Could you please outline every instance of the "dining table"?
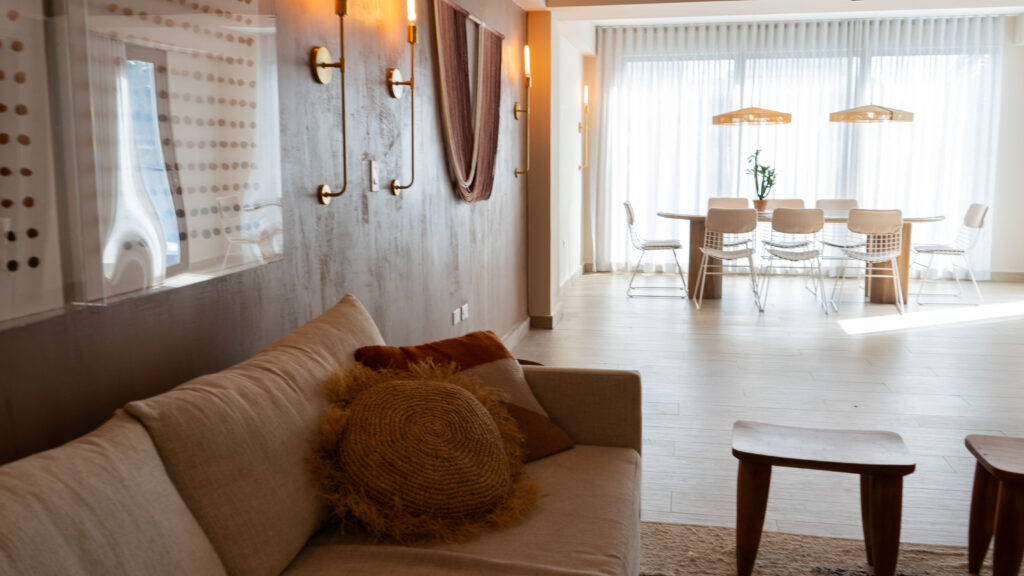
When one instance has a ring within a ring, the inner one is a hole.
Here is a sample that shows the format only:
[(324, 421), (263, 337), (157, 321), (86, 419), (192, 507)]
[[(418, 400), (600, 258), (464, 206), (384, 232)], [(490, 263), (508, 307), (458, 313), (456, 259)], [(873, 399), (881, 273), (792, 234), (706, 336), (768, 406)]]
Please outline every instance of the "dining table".
[[(700, 249), (704, 242), (706, 214), (683, 213), (659, 211), (658, 216), (663, 218), (689, 221), (689, 231), (688, 276), (692, 279), (698, 276), (701, 259)], [(901, 252), (897, 262), (904, 302), (907, 302), (911, 253), (912, 224), (943, 221), (946, 217), (939, 215), (929, 216), (908, 216), (903, 218)], [(895, 293), (891, 280), (887, 278), (872, 278), (870, 282), (865, 283), (865, 291), (872, 303), (895, 304)], [(705, 281), (703, 299), (721, 299), (722, 275), (709, 275)], [(849, 210), (824, 210), (825, 223), (847, 223)], [(771, 222), (772, 211), (758, 213), (758, 222)], [(697, 290), (696, 282), (690, 281), (688, 285), (688, 298), (694, 298)], [(890, 263), (871, 264), (871, 267), (890, 269)]]

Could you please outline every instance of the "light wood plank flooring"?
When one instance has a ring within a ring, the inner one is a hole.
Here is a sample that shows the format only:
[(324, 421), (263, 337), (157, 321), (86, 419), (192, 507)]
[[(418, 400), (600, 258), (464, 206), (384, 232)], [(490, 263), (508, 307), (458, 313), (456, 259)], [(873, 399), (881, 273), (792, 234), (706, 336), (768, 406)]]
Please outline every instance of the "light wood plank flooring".
[[(517, 356), (554, 366), (597, 367), (638, 370), (642, 374), (644, 403), (642, 516), (644, 520), (734, 526), (737, 461), (730, 455), (730, 425), (738, 419), (820, 427), (891, 430), (901, 434), (918, 461), (917, 470), (905, 482), (902, 541), (965, 545), (974, 461), (962, 443), (969, 432), (1024, 437), (1024, 284), (982, 283), (986, 306), (943, 305), (909, 306), (904, 322), (927, 320), (928, 327), (891, 327), (886, 331), (849, 334), (846, 330), (881, 329), (897, 313), (893, 305), (862, 304), (851, 297), (838, 314), (824, 316), (799, 278), (773, 281), (766, 313), (758, 313), (743, 278), (725, 278), (722, 301), (707, 301), (700, 311), (685, 299), (626, 298), (627, 275), (590, 273), (575, 281), (563, 298), (564, 316), (554, 331), (532, 330), (514, 350)], [(773, 473), (765, 530), (861, 539), (858, 479), (852, 475), (777, 468)], [(647, 282), (670, 282), (671, 275), (649, 275)], [(989, 319), (965, 321), (964, 315), (986, 314)], [(857, 291), (851, 284), (847, 296)]]

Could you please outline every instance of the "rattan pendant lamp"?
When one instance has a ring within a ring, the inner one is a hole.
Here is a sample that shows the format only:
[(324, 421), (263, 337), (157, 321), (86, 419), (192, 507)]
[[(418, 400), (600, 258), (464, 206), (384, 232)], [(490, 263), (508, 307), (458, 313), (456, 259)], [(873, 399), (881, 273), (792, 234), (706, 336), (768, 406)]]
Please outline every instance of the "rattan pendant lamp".
[(763, 125), (770, 124), (787, 124), (791, 122), (792, 114), (754, 107), (750, 107), (729, 112), (714, 116), (713, 121), (713, 125), (734, 125), (757, 124)]
[(830, 115), (830, 122), (863, 123), (896, 122), (913, 122), (914, 113), (905, 111), (876, 105), (866, 105), (832, 113)]

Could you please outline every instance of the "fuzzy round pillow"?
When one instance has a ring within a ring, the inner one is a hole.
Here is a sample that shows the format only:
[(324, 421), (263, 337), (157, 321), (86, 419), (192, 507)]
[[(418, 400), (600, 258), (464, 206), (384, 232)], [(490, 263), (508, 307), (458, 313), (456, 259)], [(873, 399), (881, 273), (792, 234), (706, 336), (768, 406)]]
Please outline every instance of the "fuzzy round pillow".
[(328, 404), (321, 422), (319, 444), (313, 461), (328, 502), (339, 517), (354, 516), (376, 535), (400, 542), (431, 538), (460, 542), (483, 528), (497, 528), (519, 520), (536, 499), (536, 487), (523, 477), (522, 438), (499, 393), (459, 374), (457, 367), (423, 363), (402, 371), (392, 370), (377, 371), (358, 365), (326, 383)]

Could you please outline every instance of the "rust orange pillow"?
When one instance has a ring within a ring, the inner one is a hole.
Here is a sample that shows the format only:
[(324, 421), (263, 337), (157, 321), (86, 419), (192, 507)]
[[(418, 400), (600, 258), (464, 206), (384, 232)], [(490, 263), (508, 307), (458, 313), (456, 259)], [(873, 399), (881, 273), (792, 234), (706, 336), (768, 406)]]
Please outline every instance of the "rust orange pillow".
[(428, 360), (444, 363), (454, 363), (468, 376), (478, 378), (481, 384), (499, 389), (508, 395), (507, 408), (524, 436), (524, 461), (528, 462), (569, 449), (574, 445), (569, 435), (552, 422), (531, 391), (519, 364), (497, 335), (490, 331), (477, 331), (458, 338), (447, 339), (416, 346), (393, 347), (389, 346), (370, 346), (357, 349), (354, 355), (357, 361), (373, 369), (387, 369), (406, 370), (412, 365)]

